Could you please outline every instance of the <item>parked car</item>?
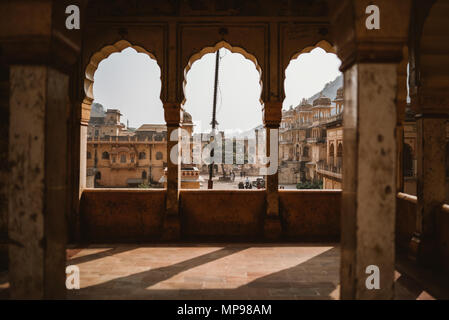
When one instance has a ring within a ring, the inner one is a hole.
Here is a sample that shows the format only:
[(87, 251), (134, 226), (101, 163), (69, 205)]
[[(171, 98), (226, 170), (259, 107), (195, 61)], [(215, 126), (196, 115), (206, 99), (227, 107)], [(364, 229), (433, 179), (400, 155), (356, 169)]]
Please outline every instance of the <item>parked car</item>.
[(265, 186), (265, 180), (262, 178), (258, 178), (252, 182), (252, 184), (255, 188), (256, 187), (259, 185), (260, 185), (260, 188), (264, 188)]

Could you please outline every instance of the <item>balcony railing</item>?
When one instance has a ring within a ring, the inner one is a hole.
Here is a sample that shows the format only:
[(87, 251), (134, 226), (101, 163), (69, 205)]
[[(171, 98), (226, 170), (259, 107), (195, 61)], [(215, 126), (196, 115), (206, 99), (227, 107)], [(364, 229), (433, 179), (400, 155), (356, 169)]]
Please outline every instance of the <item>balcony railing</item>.
[(341, 166), (337, 166), (326, 164), (328, 163), (322, 163), (322, 162), (317, 164), (317, 172), (331, 176), (338, 178), (341, 178), (342, 176), (342, 170)]
[(157, 139), (149, 137), (131, 136), (104, 136), (102, 137), (88, 137), (87, 140), (88, 143), (108, 143), (112, 142), (117, 143), (115, 142), (121, 143), (119, 142), (127, 143), (131, 142), (136, 143), (145, 143), (149, 142), (158, 143), (164, 143), (166, 142), (166, 138), (161, 138)]
[(322, 137), (311, 137), (313, 138), (308, 138), (306, 139), (307, 143), (324, 143), (326, 142), (326, 138)]

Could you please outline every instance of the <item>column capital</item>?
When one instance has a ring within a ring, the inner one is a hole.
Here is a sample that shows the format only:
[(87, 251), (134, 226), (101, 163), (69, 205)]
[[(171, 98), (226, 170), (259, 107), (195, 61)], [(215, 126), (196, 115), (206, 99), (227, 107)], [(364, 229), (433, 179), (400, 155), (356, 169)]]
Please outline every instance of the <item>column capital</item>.
[(163, 104), (164, 112), (164, 117), (167, 124), (167, 126), (178, 126), (180, 125), (181, 115), (181, 104), (177, 102), (166, 102)]
[(265, 127), (272, 128), (278, 128), (282, 119), (282, 102), (275, 101), (277, 102), (266, 102), (264, 103), (263, 112), (263, 120)]
[[(68, 30), (65, 25), (65, 20), (67, 16), (64, 11), (68, 5), (77, 5), (80, 9), (81, 25), (83, 26), (87, 1), (85, 0), (77, 0), (71, 1), (65, 0), (59, 1), (44, 0), (40, 1), (22, 1), (20, 6), (18, 5), (14, 6), (5, 1), (0, 3), (0, 39), (0, 45), (2, 49), (2, 62), (9, 65), (21, 65), (28, 64), (49, 66), (69, 75), (80, 56), (82, 44), (82, 27), (79, 29)], [(27, 24), (18, 22), (27, 19)], [(22, 12), (26, 12), (26, 17), (25, 19)], [(11, 28), (11, 26), (17, 26), (17, 28)]]
[(448, 116), (449, 114), (448, 105), (449, 107), (449, 94), (445, 92), (441, 92), (440, 90), (436, 91), (427, 90), (423, 88), (418, 88), (417, 93), (415, 96), (418, 103), (416, 105), (416, 110), (417, 114), (431, 115), (434, 114), (440, 116)]
[(80, 121), (81, 125), (83, 125), (87, 126), (89, 122), (90, 118), (91, 111), (92, 99), (86, 97), (82, 102), (81, 105), (81, 114)]
[(395, 1), (385, 0), (378, 0), (375, 4), (379, 9), (380, 28), (369, 30), (366, 26), (366, 22), (371, 13), (366, 13), (367, 7), (373, 4), (370, 0), (329, 0), (329, 9), (331, 18), (333, 43), (337, 48), (337, 53), (342, 62), (340, 70), (345, 71), (355, 63), (397, 63), (401, 61), (403, 57), (403, 48), (406, 44), (408, 40), (411, 5), (411, 0), (399, 0)]

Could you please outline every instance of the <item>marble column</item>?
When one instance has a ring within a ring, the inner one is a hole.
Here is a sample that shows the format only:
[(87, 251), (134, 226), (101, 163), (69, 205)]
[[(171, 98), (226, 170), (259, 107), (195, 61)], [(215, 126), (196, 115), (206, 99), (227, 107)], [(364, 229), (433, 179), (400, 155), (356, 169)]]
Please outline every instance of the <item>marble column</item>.
[(66, 290), (65, 285), (65, 252), (67, 228), (66, 212), (67, 190), (67, 140), (68, 76), (47, 66), (13, 65), (10, 69), (10, 119), (9, 142), (10, 183), (9, 188), (9, 233), (10, 242), (9, 251), (9, 264), (10, 296), (14, 299), (41, 299), (64, 298)]
[(282, 102), (266, 102), (264, 106), (264, 123), (266, 131), (266, 151), (268, 159), (267, 170), (265, 177), (266, 184), (265, 188), (266, 196), (266, 213), (264, 225), (264, 237), (271, 240), (280, 238), (282, 233), (279, 212), (279, 186), (278, 179), (279, 157), (279, 127), (282, 115)]
[(411, 240), (409, 255), (413, 260), (425, 265), (431, 265), (436, 262), (434, 258), (436, 249), (435, 228), (435, 221), (436, 215), (445, 201), (446, 182), (445, 161), (446, 128), (447, 114), (425, 113), (416, 115), (417, 121), (417, 200), (416, 230)]
[[(341, 299), (392, 299), (394, 295), (394, 276), (395, 254), (394, 239), (395, 229), (396, 189), (396, 103), (397, 65), (384, 63), (359, 63), (353, 65), (344, 72), (345, 107), (343, 111), (344, 115), (342, 224), (341, 237)], [(366, 272), (369, 266), (378, 267), (380, 279), (380, 288), (369, 290), (365, 284), (370, 274)]]
[(167, 124), (167, 159), (166, 192), (166, 213), (164, 223), (163, 239), (169, 240), (178, 239), (180, 235), (179, 212), (179, 193), (181, 181), (180, 171), (181, 167), (179, 142), (180, 132), (180, 117), (181, 109), (179, 103), (164, 103), (164, 110), (165, 120)]

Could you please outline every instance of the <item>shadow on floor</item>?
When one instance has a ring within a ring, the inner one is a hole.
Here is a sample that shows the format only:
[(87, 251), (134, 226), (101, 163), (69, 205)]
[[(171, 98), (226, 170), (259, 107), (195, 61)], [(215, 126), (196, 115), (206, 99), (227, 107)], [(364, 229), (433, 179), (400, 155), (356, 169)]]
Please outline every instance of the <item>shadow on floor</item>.
[(220, 286), (218, 277), (204, 275), (190, 280), (199, 285), (198, 289), (146, 289), (177, 274), (218, 259), (231, 255), (248, 248), (241, 246), (237, 247), (227, 246), (225, 248), (165, 267), (150, 270), (138, 273), (125, 277), (121, 277), (96, 285), (70, 292), (69, 298), (78, 299), (107, 299), (111, 298), (124, 299), (333, 299), (338, 298), (338, 292), (337, 288), (339, 277), (339, 248), (332, 248), (298, 265), (259, 278), (236, 288), (205, 289), (201, 287), (201, 282), (216, 282)]

